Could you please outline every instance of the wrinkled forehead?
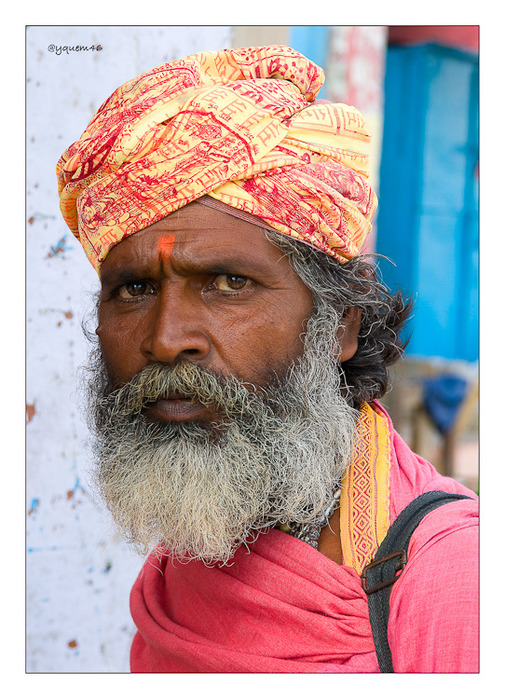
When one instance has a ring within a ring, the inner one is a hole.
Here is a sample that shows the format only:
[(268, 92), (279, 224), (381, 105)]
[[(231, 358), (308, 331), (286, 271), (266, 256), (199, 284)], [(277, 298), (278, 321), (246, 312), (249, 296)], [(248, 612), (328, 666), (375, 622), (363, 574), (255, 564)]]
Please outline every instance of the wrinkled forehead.
[[(177, 210), (163, 219), (164, 223), (169, 225), (173, 230), (177, 230), (177, 221), (187, 221), (186, 213), (191, 212), (193, 218), (202, 220), (201, 231), (205, 235), (205, 229), (217, 220), (219, 226), (223, 226), (223, 220), (228, 227), (233, 227), (236, 221), (242, 221), (262, 230), (277, 234), (278, 232), (257, 216), (233, 207), (208, 195), (205, 195), (198, 199)], [(158, 245), (160, 251), (171, 254), (175, 240), (175, 233), (169, 233), (160, 237)], [(150, 226), (133, 234), (137, 236), (153, 228)], [(223, 215), (217, 217), (214, 212)]]
[(199, 200), (190, 203), (147, 227), (118, 242), (110, 251), (100, 268), (102, 284), (112, 277), (146, 274), (159, 264), (167, 264), (186, 273), (215, 269), (225, 273), (255, 274), (278, 273), (280, 267), (286, 272), (290, 264), (283, 251), (266, 236), (268, 228), (262, 220), (252, 215), (234, 215), (232, 207), (222, 204), (216, 206), (203, 204)]

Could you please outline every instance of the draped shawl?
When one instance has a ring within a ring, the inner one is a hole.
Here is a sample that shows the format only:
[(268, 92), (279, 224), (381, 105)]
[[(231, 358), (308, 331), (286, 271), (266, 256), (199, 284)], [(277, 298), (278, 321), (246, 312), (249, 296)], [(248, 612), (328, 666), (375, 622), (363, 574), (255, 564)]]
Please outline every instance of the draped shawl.
[(276, 529), (260, 536), (249, 548), (241, 547), (228, 567), (208, 567), (196, 560), (182, 565), (166, 555), (153, 554), (146, 562), (131, 592), (131, 612), (138, 629), (131, 651), (131, 667), (133, 672), (300, 672), (379, 672), (368, 614), (368, 601), (359, 581), (361, 570), (374, 554), (391, 521), (420, 493), (435, 489), (471, 495), (472, 500), (451, 503), (429, 514), (414, 533), (408, 551), (409, 562), (391, 594), (389, 636), (395, 672), (476, 672), (478, 668), (478, 560), (477, 506), (475, 495), (454, 480), (440, 476), (431, 465), (413, 453), (393, 430), (388, 416), (377, 402), (363, 410), (360, 425), (361, 446), (342, 487), (341, 524), (343, 565), (338, 565), (308, 545)]

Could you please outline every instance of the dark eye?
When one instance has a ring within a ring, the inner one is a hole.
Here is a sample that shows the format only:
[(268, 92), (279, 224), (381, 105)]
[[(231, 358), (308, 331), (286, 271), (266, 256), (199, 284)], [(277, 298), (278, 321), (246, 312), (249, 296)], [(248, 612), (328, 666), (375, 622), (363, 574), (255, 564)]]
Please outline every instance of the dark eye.
[(117, 293), (118, 297), (124, 300), (129, 300), (154, 293), (153, 285), (146, 281), (137, 281), (133, 282), (129, 282), (118, 288)]
[(229, 293), (243, 290), (249, 286), (252, 282), (248, 277), (230, 274), (220, 274), (215, 278), (214, 283), (215, 287), (220, 291)]

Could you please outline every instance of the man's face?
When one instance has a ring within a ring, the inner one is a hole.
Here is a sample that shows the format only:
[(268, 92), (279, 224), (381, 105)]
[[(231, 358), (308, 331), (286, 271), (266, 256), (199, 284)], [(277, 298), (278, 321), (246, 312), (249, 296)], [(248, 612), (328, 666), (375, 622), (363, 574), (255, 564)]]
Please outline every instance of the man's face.
[(192, 204), (115, 246), (103, 264), (98, 333), (101, 351), (90, 366), (89, 416), (96, 438), (96, 483), (114, 518), (129, 540), (144, 549), (161, 542), (177, 557), (194, 557), (210, 562), (227, 561), (241, 543), (251, 541), (257, 532), (286, 521), (307, 521), (330, 503), (351, 453), (356, 416), (342, 394), (338, 347), (343, 358), (354, 351), (355, 337), (343, 323), (335, 340), (340, 315), (329, 305), (313, 310), (312, 296), (279, 249), (267, 240), (259, 227), (198, 204)]
[[(312, 311), (312, 296), (281, 251), (267, 240), (262, 230), (256, 225), (193, 202), (112, 248), (102, 267), (98, 333), (106, 367), (114, 387), (124, 384), (147, 365), (158, 362), (173, 366), (186, 359), (217, 375), (236, 378), (260, 386), (266, 385), (274, 372), (281, 375), (303, 351), (302, 331)], [(149, 409), (151, 419), (183, 421), (208, 418), (210, 412), (197, 404), (175, 399), (160, 401)]]

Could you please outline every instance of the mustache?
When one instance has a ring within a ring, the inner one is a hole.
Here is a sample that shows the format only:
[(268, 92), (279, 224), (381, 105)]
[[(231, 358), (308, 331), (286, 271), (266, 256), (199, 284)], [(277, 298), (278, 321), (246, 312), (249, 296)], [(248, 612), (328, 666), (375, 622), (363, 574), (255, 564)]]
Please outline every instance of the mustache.
[(136, 374), (132, 379), (118, 389), (112, 391), (104, 400), (103, 408), (108, 408), (116, 418), (137, 416), (150, 404), (162, 399), (185, 399), (210, 407), (214, 407), (226, 417), (233, 417), (251, 415), (259, 399), (257, 387), (232, 377), (226, 378), (213, 373), (189, 362), (182, 362), (173, 367), (160, 363), (149, 365)]

